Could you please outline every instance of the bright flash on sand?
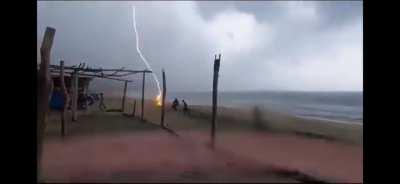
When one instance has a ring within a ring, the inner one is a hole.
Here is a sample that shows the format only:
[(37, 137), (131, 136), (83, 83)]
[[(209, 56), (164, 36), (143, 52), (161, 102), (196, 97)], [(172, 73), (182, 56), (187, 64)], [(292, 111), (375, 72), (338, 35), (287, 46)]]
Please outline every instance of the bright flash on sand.
[(159, 94), (158, 96), (157, 94), (156, 101), (156, 105), (158, 106), (162, 106), (161, 98), (161, 94)]
[[(135, 6), (132, 6), (133, 12), (133, 24), (136, 40), (136, 49), (138, 54), (148, 70), (152, 70), (150, 65), (144, 56), (141, 52), (139, 45), (139, 37), (136, 25), (136, 19), (135, 10)], [(161, 91), (159, 82), (157, 77), (155, 73), (152, 73), (153, 78), (155, 81), (157, 85), (157, 88), (159, 92), (159, 94), (156, 98), (156, 104), (157, 106), (161, 106), (162, 105), (161, 100)]]

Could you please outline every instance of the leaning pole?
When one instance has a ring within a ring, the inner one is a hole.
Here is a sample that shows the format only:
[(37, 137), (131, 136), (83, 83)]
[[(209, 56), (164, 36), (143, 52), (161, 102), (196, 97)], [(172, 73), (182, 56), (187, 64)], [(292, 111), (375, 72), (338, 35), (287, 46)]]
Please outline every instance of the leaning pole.
[(218, 85), (218, 76), (220, 65), (221, 54), (220, 53), (218, 59), (216, 55), (215, 54), (214, 66), (213, 83), (212, 102), (212, 115), (211, 138), (211, 148), (214, 149), (215, 145), (215, 137), (216, 125), (217, 107), (217, 103)]

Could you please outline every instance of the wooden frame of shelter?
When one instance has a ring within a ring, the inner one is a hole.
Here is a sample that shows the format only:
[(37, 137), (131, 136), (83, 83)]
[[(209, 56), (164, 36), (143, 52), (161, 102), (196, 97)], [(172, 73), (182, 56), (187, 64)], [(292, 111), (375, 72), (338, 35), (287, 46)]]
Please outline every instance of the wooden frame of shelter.
[[(123, 95), (122, 99), (121, 112), (124, 112), (126, 95), (127, 87), (128, 83), (133, 82), (133, 81), (126, 78), (128, 76), (142, 73), (143, 78), (142, 91), (142, 109), (141, 118), (143, 121), (144, 101), (144, 92), (145, 82), (144, 78), (146, 73), (153, 73), (149, 70), (128, 70), (123, 67), (119, 69), (110, 69), (96, 68), (92, 68), (88, 66), (84, 63), (80, 63), (78, 66), (74, 65), (75, 66), (63, 66), (63, 70), (64, 74), (70, 75), (72, 79), (71, 83), (72, 91), (72, 98), (71, 96), (72, 103), (72, 107), (73, 121), (77, 121), (77, 103), (78, 99), (79, 77), (88, 77), (91, 79), (96, 78), (100, 78), (124, 82), (124, 88)], [(49, 69), (51, 74), (60, 74), (61, 69), (61, 65), (49, 65)]]
[[(97, 69), (88, 67), (81, 63), (79, 66), (64, 66), (64, 61), (60, 61), (60, 65), (50, 65), (50, 55), (56, 31), (57, 30), (51, 27), (46, 27), (45, 33), (43, 39), (40, 50), (41, 61), (37, 68), (38, 72), (37, 77), (37, 101), (38, 99), (37, 108), (37, 132), (38, 168), (40, 168), (42, 151), (42, 145), (44, 134), (46, 127), (46, 119), (49, 109), (49, 103), (54, 84), (51, 74), (59, 74), (60, 82), (60, 86), (62, 90), (65, 101), (65, 104), (70, 100), (65, 84), (65, 78), (64, 74), (69, 74), (72, 78), (71, 82), (73, 83), (72, 98), (74, 105), (72, 110), (76, 121), (77, 117), (77, 112), (76, 114), (78, 95), (78, 88), (79, 76), (85, 76), (95, 78), (101, 78), (125, 82), (124, 83), (124, 92), (122, 100), (122, 111), (124, 110), (127, 84), (133, 81), (123, 78), (131, 75), (141, 73), (143, 74), (142, 94), (141, 99), (142, 105), (141, 119), (144, 120), (144, 99), (145, 77), (145, 73), (153, 73), (149, 70), (128, 70), (123, 68), (117, 69), (105, 69), (99, 68)], [(66, 105), (65, 105), (64, 105), (62, 113), (62, 135), (64, 135), (64, 121)]]

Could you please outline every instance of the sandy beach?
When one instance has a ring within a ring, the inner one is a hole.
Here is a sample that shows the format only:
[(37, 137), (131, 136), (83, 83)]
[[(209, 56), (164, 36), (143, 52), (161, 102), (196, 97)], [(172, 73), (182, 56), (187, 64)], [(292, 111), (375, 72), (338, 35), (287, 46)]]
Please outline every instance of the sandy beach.
[[(160, 127), (160, 107), (155, 106), (155, 101), (146, 101), (144, 112), (145, 123), (139, 120), (140, 110), (140, 100), (136, 105), (136, 117), (131, 117), (120, 112), (100, 112), (95, 104), (85, 112), (81, 112), (77, 122), (67, 122), (67, 137), (61, 138), (59, 134), (59, 116), (57, 112), (51, 112), (49, 119), (44, 146), (42, 172), (41, 180), (47, 182), (194, 182), (198, 181), (249, 182), (253, 181), (264, 182), (299, 182), (314, 181), (337, 182), (362, 182), (363, 174), (362, 124), (342, 123), (320, 120), (305, 119), (263, 109), (258, 111), (253, 109), (244, 109), (220, 107), (218, 111), (216, 145), (216, 150), (209, 149), (210, 131), (210, 107), (204, 106), (190, 106), (191, 110), (190, 115), (185, 115), (180, 111), (174, 112), (168, 103), (165, 118), (165, 122), (172, 133)], [(121, 100), (117, 98), (108, 98), (106, 102), (107, 108), (121, 108)], [(133, 109), (133, 99), (128, 99), (125, 108), (125, 114), (131, 114)]]

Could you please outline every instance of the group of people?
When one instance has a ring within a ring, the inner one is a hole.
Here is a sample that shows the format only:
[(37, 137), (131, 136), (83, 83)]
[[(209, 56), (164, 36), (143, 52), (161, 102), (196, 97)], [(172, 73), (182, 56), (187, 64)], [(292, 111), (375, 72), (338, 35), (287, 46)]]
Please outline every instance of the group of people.
[[(105, 107), (103, 93), (93, 93), (91, 94), (79, 94), (78, 99), (78, 109), (87, 109), (87, 107), (92, 105), (96, 102), (99, 101), (99, 109), (103, 111), (106, 110), (106, 105)], [(71, 100), (69, 105), (71, 108), (71, 102), (72, 104)]]
[[(99, 107), (101, 110), (105, 110), (106, 108), (104, 101), (103, 93), (93, 93), (89, 94), (79, 93), (78, 95), (77, 104), (77, 108), (80, 110), (84, 110), (88, 108), (88, 106), (92, 106), (95, 102), (100, 101), (99, 103)], [(70, 100), (65, 99), (63, 91), (59, 88), (55, 88), (52, 93), (49, 104), (51, 109), (57, 110), (61, 110), (64, 108), (64, 104), (67, 103), (67, 109), (71, 109), (72, 107), (71, 93), (72, 93), (70, 89), (66, 92), (68, 92), (68, 99)]]
[(103, 95), (102, 93), (96, 94), (98, 93), (94, 93), (90, 94), (79, 94), (78, 99), (78, 108), (81, 109), (87, 109), (87, 106), (90, 106), (94, 104), (95, 102), (100, 101), (99, 106), (100, 109), (104, 109), (106, 108), (103, 101)]
[[(178, 110), (179, 102), (180, 101), (176, 98), (175, 98), (172, 104), (172, 110), (173, 108), (176, 112)], [(184, 114), (188, 114), (189, 113), (189, 109), (187, 103), (186, 104), (185, 100), (182, 100), (183, 105), (183, 109), (182, 109), (184, 113)]]

